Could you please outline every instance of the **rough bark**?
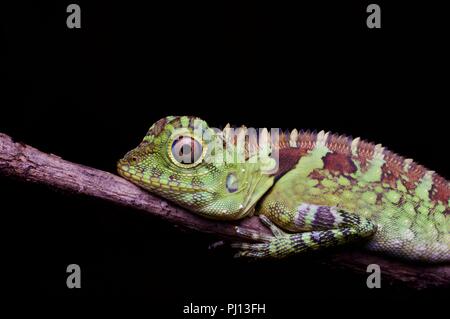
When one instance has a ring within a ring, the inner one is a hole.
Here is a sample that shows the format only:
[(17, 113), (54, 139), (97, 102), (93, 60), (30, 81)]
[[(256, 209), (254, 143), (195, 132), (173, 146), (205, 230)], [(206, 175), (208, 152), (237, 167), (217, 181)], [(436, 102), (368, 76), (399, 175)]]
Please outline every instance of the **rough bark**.
[[(237, 223), (230, 223), (208, 220), (193, 214), (162, 199), (154, 196), (116, 175), (96, 169), (66, 161), (57, 156), (44, 153), (30, 146), (15, 142), (7, 135), (0, 133), (0, 174), (11, 176), (24, 181), (49, 185), (53, 188), (72, 192), (77, 194), (100, 198), (117, 204), (140, 210), (164, 219), (174, 224), (181, 225), (193, 230), (213, 234), (220, 238), (242, 240), (234, 230), (235, 225), (264, 232), (269, 232), (259, 221), (256, 217), (248, 218)], [(367, 275), (366, 269), (368, 264), (378, 264), (382, 271), (382, 280), (405, 285), (413, 288), (420, 289), (432, 287), (447, 287), (450, 283), (450, 265), (433, 265), (411, 264), (359, 251), (349, 251), (331, 252), (322, 257), (310, 259), (314, 262), (325, 263), (334, 268), (342, 268)]]

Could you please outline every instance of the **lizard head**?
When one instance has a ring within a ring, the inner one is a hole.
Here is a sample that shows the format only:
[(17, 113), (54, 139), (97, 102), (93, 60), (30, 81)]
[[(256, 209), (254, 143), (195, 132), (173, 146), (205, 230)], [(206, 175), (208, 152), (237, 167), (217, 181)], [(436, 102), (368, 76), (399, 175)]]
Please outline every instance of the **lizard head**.
[(273, 184), (273, 177), (263, 173), (262, 165), (256, 161), (244, 163), (229, 159), (236, 159), (236, 147), (218, 147), (226, 144), (221, 131), (207, 127), (207, 123), (197, 117), (181, 116), (169, 116), (158, 121), (150, 128), (140, 145), (126, 154), (118, 163), (118, 171), (120, 175), (143, 188), (174, 202), (194, 212), (210, 218), (230, 220), (237, 219), (250, 215), (253, 211), (256, 203), (261, 197)]

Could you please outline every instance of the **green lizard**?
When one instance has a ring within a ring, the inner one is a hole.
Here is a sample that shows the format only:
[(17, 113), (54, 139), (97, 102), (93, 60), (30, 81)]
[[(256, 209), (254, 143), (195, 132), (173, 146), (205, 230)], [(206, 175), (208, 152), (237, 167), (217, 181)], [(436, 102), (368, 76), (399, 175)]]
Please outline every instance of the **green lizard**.
[[(237, 227), (236, 231), (249, 238), (256, 239), (259, 243), (236, 243), (232, 246), (239, 249), (238, 256), (280, 258), (294, 254), (364, 239), (367, 249), (384, 253), (410, 260), (429, 262), (450, 262), (450, 183), (443, 178), (408, 159), (403, 158), (378, 145), (355, 139), (323, 132), (316, 133), (294, 131), (282, 133), (276, 143), (272, 142), (268, 156), (257, 156), (253, 142), (247, 142), (243, 150), (239, 150), (237, 138), (227, 139), (228, 135), (214, 130), (199, 118), (188, 116), (175, 117), (169, 116), (158, 121), (150, 129), (139, 146), (126, 154), (117, 164), (120, 175), (145, 189), (164, 197), (202, 216), (223, 220), (234, 220), (255, 214), (271, 229), (273, 236), (252, 232)], [(214, 144), (212, 136), (219, 137), (220, 144)], [(278, 159), (270, 157), (277, 150)], [(244, 156), (245, 161), (237, 161), (240, 155)], [(247, 133), (244, 127), (240, 132)]]

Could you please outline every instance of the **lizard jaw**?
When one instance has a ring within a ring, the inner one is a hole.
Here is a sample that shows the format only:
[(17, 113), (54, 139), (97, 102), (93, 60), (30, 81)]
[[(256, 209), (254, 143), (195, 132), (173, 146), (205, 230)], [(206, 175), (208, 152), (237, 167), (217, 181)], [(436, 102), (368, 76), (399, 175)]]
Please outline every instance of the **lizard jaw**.
[(124, 165), (119, 162), (117, 168), (119, 175), (128, 180), (136, 184), (145, 189), (156, 191), (160, 190), (189, 193), (203, 192), (207, 191), (206, 189), (196, 186), (191, 185), (186, 183), (178, 182), (167, 181), (157, 177), (153, 177), (145, 176), (141, 173), (131, 170), (129, 166)]

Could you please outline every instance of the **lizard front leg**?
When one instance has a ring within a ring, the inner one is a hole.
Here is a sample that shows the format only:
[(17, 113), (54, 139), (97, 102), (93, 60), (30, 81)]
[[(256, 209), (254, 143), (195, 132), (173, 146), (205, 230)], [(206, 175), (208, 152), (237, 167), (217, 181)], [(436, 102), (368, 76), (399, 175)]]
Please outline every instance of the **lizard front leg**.
[[(249, 231), (238, 228), (235, 230), (242, 235), (249, 238), (261, 242), (256, 244), (244, 243), (235, 243), (231, 246), (240, 250), (236, 256), (263, 258), (267, 257), (280, 258), (295, 254), (343, 244), (369, 237), (375, 233), (376, 229), (376, 225), (369, 220), (352, 213), (346, 212), (335, 207), (314, 205), (305, 203), (300, 205), (296, 211), (289, 210), (281, 204), (277, 203), (263, 210), (260, 216), (262, 222), (271, 229), (274, 236), (263, 235), (257, 232)], [(278, 225), (291, 232), (289, 233), (279, 228)]]

